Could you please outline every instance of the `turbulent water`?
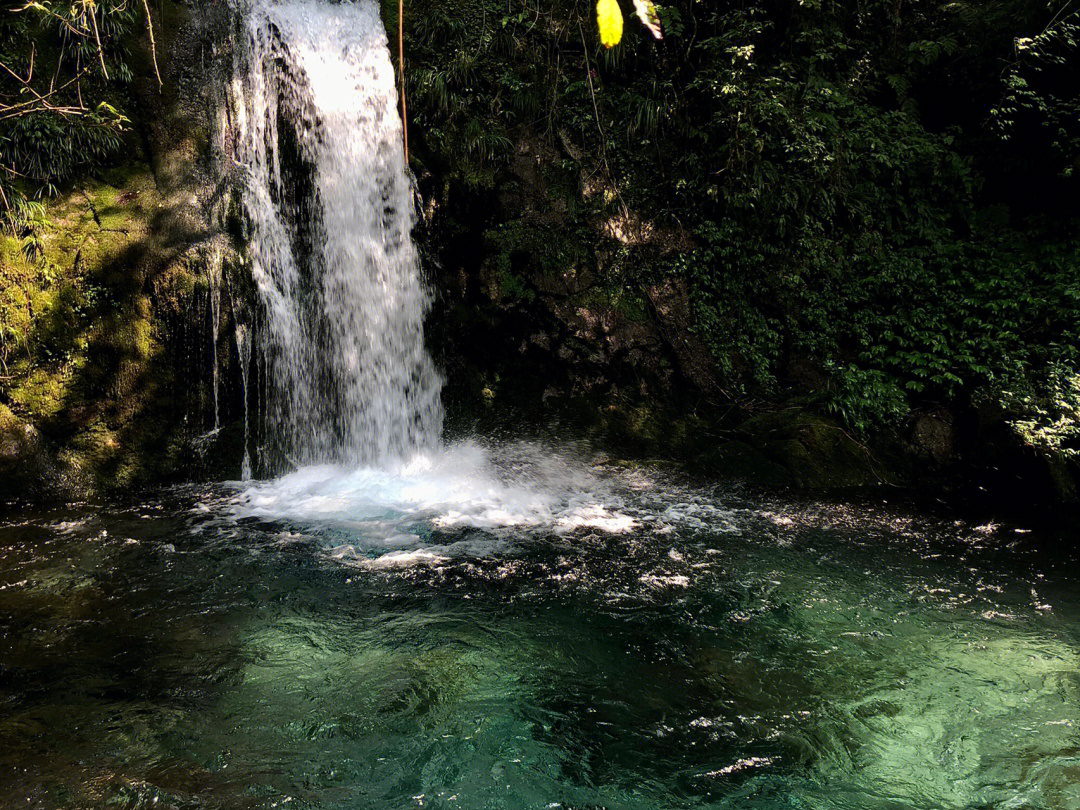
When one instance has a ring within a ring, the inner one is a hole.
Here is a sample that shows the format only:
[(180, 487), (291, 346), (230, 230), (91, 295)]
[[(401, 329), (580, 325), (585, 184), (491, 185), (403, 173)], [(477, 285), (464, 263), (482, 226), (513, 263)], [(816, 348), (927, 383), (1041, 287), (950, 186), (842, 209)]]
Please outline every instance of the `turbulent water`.
[(256, 392), (263, 402), (258, 467), (265, 473), (315, 463), (377, 464), (405, 457), (436, 444), (441, 427), (440, 380), (424, 347), (423, 319), (429, 305), (410, 234), (412, 224), (411, 189), (404, 167), (394, 74), (375, 0), (331, 4), (322, 0), (251, 0), (246, 7), (225, 138), (233, 162), (243, 169), (243, 202), (249, 224), (251, 272), (261, 305), (254, 337), (262, 366), (262, 388)]
[(433, 466), (380, 478), (377, 498), (335, 500), (335, 488), (358, 489), (314, 470), (257, 490), (180, 490), (133, 506), (8, 513), (0, 526), (0, 807), (68, 808), (760, 808), (1080, 808), (1080, 562), (1053, 539), (999, 526), (944, 522), (880, 508), (745, 502), (723, 493), (679, 483), (654, 470), (562, 457), (528, 444), (497, 450), (455, 449), (484, 467), (473, 478)]

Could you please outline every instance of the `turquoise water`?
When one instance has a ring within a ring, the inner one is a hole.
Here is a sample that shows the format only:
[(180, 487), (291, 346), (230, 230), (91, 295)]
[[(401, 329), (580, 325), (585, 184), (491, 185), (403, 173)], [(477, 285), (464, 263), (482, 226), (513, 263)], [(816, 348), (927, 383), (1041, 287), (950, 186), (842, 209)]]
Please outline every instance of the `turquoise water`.
[[(134, 505), (9, 512), (0, 517), (0, 807), (89, 808), (1080, 808), (1080, 567), (1065, 538), (1037, 537), (1009, 526), (975, 526), (878, 507), (743, 501), (730, 494), (600, 465), (560, 494), (547, 484), (537, 519), (492, 519), (492, 498), (481, 509), (381, 497), (357, 515), (354, 501), (314, 514), (265, 500), (266, 490), (227, 486), (169, 491)], [(519, 518), (535, 505), (512, 487)]]

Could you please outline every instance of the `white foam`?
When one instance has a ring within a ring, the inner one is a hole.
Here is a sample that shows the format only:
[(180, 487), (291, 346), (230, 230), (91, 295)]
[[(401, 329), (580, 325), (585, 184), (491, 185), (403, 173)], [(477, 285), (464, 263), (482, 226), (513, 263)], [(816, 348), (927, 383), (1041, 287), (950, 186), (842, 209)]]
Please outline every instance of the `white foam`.
[[(486, 556), (500, 553), (515, 539), (548, 535), (559, 538), (645, 534), (667, 537), (678, 531), (736, 532), (739, 524), (736, 513), (713, 502), (713, 496), (654, 478), (644, 488), (642, 470), (626, 470), (592, 461), (571, 449), (557, 451), (544, 444), (521, 442), (483, 444), (465, 440), (380, 466), (312, 465), (269, 481), (237, 483), (230, 509), (236, 518), (255, 517), (288, 522), (306, 534), (327, 538), (335, 557), (366, 566), (398, 568), (413, 565), (436, 565), (449, 558)], [(649, 584), (685, 587), (677, 578)], [(680, 554), (673, 549), (668, 556), (678, 562)]]
[(579, 461), (524, 442), (486, 448), (474, 442), (462, 442), (427, 452), (402, 462), (381, 467), (326, 465), (308, 466), (274, 480), (242, 485), (233, 505), (238, 516), (254, 516), (365, 530), (366, 536), (385, 546), (400, 544), (403, 531), (414, 531), (418, 528), (495, 530), (519, 528), (571, 532), (585, 528), (610, 533), (626, 533), (639, 526), (637, 519), (621, 510), (622, 501), (610, 476), (601, 475)]

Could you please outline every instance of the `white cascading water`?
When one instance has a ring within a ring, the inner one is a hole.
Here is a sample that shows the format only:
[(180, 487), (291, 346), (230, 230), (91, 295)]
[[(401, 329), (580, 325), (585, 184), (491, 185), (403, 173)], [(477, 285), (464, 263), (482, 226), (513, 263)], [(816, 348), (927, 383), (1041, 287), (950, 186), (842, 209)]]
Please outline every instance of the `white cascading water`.
[(320, 463), (382, 465), (405, 459), (437, 445), (442, 423), (441, 381), (424, 347), (423, 320), (430, 304), (410, 234), (412, 223), (411, 188), (404, 166), (395, 77), (376, 0), (336, 3), (319, 0), (252, 0), (243, 13), (243, 36), (231, 97), (234, 160), (245, 170), (243, 201), (250, 227), (250, 268), (262, 305), (256, 343), (266, 380), (261, 469), (273, 471)]
[[(286, 474), (242, 486), (233, 503), (237, 516), (257, 515), (315, 529), (340, 551), (385, 554), (390, 561), (430, 560), (443, 552), (426, 542), (431, 529), (624, 532), (665, 521), (696, 521), (713, 506), (694, 503), (677, 516), (668, 502), (657, 513), (649, 478), (595, 467), (573, 454), (526, 442), (441, 444), (441, 381), (424, 347), (423, 320), (429, 305), (411, 238), (411, 191), (403, 159), (394, 74), (376, 0), (239, 0), (242, 36), (224, 129), (223, 151), (242, 169), (251, 274), (261, 303), (255, 325), (239, 323), (235, 332), (246, 400), (254, 396), (263, 404), (255, 464), (245, 451), (243, 477), (255, 471)], [(247, 374), (253, 349), (259, 359), (263, 385)]]

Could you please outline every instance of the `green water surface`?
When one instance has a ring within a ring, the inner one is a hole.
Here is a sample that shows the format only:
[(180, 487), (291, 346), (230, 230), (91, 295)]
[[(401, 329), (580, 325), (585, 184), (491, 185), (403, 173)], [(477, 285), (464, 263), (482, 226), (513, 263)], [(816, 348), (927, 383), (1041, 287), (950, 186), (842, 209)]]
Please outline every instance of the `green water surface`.
[(735, 505), (724, 521), (611, 534), (589, 531), (505, 535), (468, 530), (423, 535), (448, 553), (381, 566), (378, 553), (343, 558), (321, 532), (263, 519), (222, 519), (212, 503), (221, 493), (183, 491), (135, 506), (9, 513), (0, 520), (0, 807), (17, 808), (885, 808), (1080, 808), (1080, 568), (1065, 538), (1038, 538), (1004, 527), (976, 527), (867, 508), (814, 505)]

